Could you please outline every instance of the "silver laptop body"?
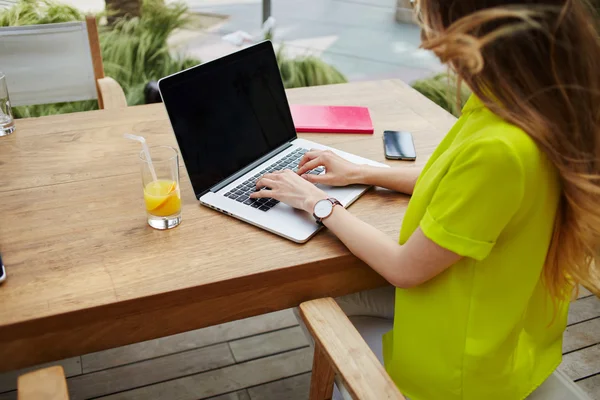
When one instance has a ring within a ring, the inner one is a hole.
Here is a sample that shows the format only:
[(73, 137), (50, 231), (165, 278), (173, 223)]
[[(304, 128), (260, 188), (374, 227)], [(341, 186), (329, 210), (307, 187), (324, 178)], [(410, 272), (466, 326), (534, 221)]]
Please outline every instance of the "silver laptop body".
[[(257, 201), (248, 199), (255, 187), (256, 180), (265, 173), (283, 169), (294, 169), (304, 153), (311, 149), (329, 149), (356, 164), (385, 165), (297, 137), (272, 45), (266, 41), (221, 58), (164, 78), (159, 81), (159, 88), (195, 193), (201, 204), (254, 225), (298, 243), (307, 242), (320, 228), (310, 214), (269, 199)], [(339, 200), (344, 206), (348, 206), (367, 190), (368, 186), (355, 185), (346, 187), (320, 186), (328, 195)], [(313, 174), (325, 173), (322, 167), (309, 172)]]

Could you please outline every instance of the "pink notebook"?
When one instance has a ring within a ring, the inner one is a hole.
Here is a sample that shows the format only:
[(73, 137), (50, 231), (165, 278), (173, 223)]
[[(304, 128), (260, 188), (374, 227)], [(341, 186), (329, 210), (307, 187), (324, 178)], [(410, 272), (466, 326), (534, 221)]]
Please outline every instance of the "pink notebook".
[(368, 108), (364, 107), (348, 106), (323, 106), (301, 105), (290, 105), (291, 111), (297, 132), (341, 133), (349, 133), (372, 134), (374, 130), (372, 122)]

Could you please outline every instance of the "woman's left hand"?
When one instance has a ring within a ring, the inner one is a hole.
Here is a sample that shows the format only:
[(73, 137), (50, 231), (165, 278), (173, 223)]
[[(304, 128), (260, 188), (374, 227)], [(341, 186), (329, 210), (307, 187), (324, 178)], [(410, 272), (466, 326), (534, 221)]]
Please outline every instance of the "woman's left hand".
[(320, 200), (328, 198), (326, 193), (291, 170), (285, 170), (283, 171), (278, 171), (264, 175), (257, 182), (257, 188), (265, 187), (270, 189), (264, 189), (251, 194), (250, 198), (273, 198), (287, 204), (292, 207), (303, 210), (312, 214), (315, 204)]

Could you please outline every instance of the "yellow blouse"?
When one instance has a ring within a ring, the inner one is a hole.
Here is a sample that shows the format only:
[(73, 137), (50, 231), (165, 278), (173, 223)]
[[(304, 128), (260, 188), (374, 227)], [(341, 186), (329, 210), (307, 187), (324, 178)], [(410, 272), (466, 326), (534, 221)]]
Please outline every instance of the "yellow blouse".
[(525, 398), (548, 377), (561, 361), (562, 334), (566, 326), (567, 304), (560, 304), (555, 308), (541, 280), (543, 267), (550, 242), (560, 193), (560, 187), (556, 170), (530, 137), (519, 128), (502, 120), (488, 109), (475, 97), (471, 97), (463, 110), (463, 115), (435, 151), (418, 180), (401, 228), (400, 244), (404, 244), (419, 225), (426, 236), (441, 246), (463, 256), (463, 259), (435, 278), (415, 288), (396, 290), (394, 329), (384, 336), (384, 356), (386, 369), (403, 393), (413, 400), (508, 400)]

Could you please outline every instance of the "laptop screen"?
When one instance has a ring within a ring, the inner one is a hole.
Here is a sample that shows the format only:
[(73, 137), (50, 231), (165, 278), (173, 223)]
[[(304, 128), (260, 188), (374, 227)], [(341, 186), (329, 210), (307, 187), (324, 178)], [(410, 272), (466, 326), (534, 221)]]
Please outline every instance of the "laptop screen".
[(264, 42), (214, 61), (187, 70), (159, 81), (160, 90), (196, 196), (202, 195), (215, 185), (285, 143), (297, 137), (271, 42)]

